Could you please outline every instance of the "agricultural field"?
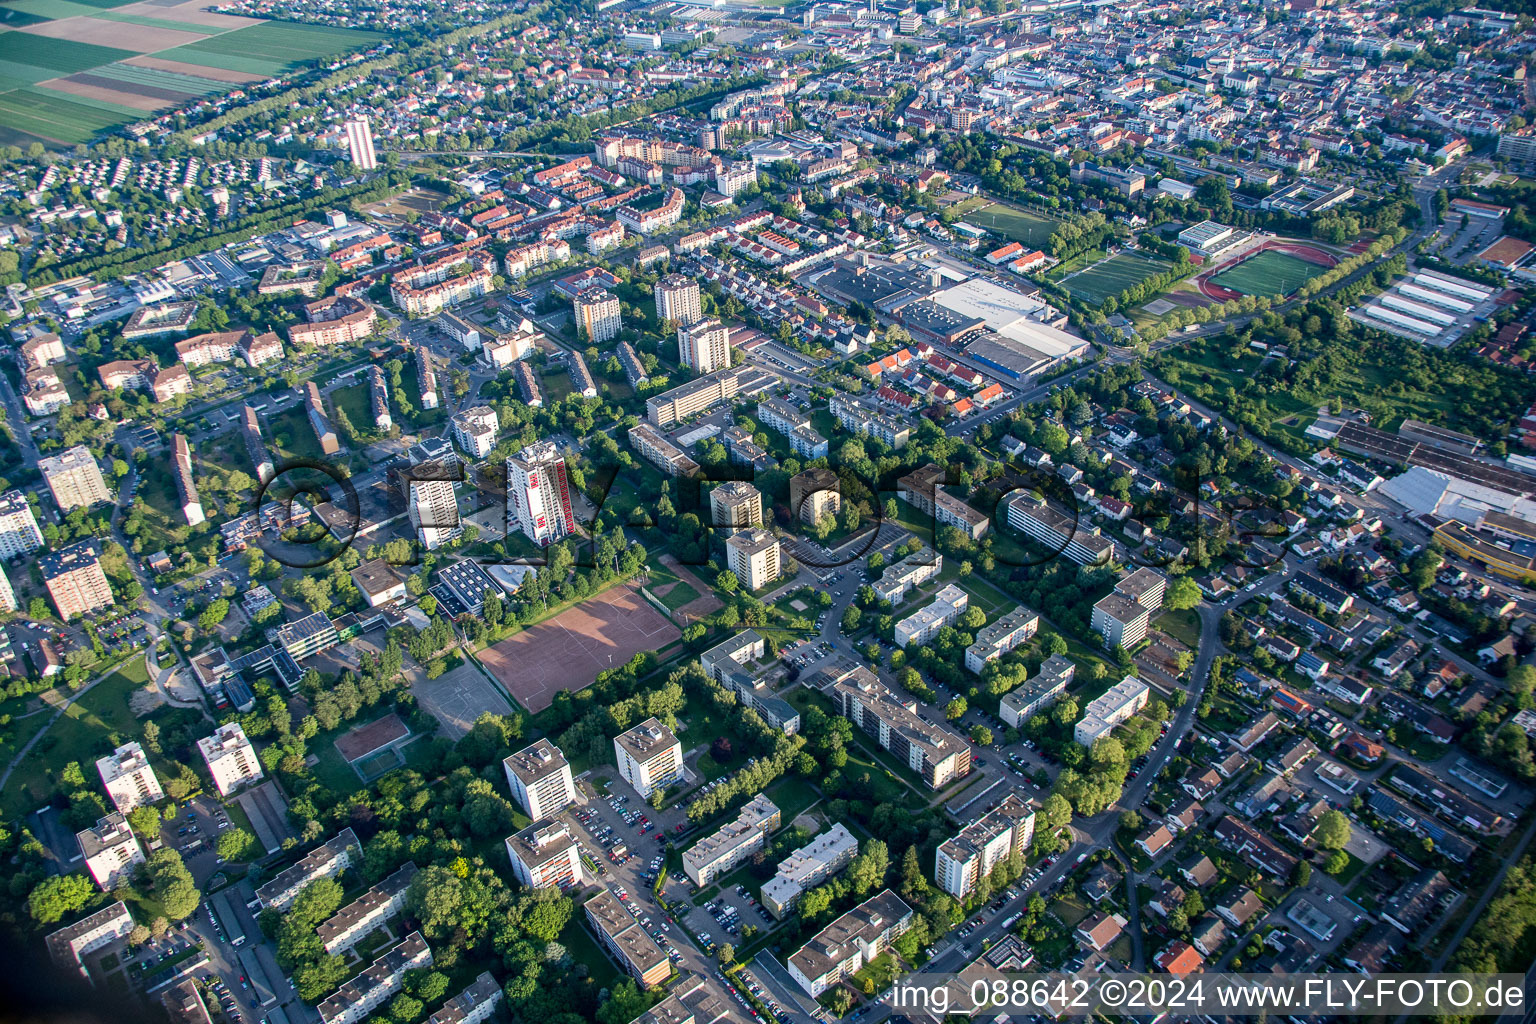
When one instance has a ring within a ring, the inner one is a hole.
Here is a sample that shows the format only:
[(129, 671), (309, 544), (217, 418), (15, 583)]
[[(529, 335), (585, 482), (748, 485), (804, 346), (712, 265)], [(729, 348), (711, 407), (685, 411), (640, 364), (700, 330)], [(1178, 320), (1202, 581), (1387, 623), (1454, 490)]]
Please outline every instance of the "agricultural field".
[(1262, 252), (1244, 261), (1234, 268), (1212, 276), (1211, 283), (1238, 293), (1249, 295), (1283, 296), (1292, 294), (1307, 280), (1324, 272), (1326, 268), (1281, 251), (1271, 249)]
[(966, 223), (988, 230), (1009, 240), (1037, 248), (1043, 247), (1059, 223), (1056, 219), (1037, 213), (1023, 210), (997, 203), (970, 210), (962, 219)]
[(205, 96), (293, 71), (315, 62), (372, 45), (382, 37), (376, 33), (313, 25), (273, 22), (208, 12), (201, 0), (14, 0), (0, 5), (0, 144), (26, 145), (37, 140), (54, 146), (84, 143), (102, 133)]
[(1161, 258), (1123, 251), (1062, 280), (1060, 285), (1073, 296), (1091, 302), (1102, 302), (1109, 297), (1118, 296), (1128, 288), (1171, 269), (1172, 263)]

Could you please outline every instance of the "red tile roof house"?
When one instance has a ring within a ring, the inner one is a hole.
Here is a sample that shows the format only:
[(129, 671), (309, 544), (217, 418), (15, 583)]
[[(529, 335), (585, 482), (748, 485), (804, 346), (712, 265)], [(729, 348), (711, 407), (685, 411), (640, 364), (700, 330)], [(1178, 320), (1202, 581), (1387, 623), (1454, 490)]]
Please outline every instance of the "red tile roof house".
[(1078, 939), (1096, 951), (1103, 951), (1120, 936), (1126, 924), (1126, 918), (1118, 914), (1110, 915), (1099, 912), (1084, 920), (1075, 931)]
[(1183, 975), (1202, 972), (1205, 960), (1194, 947), (1183, 941), (1175, 941), (1153, 959), (1157, 969), (1173, 975)]

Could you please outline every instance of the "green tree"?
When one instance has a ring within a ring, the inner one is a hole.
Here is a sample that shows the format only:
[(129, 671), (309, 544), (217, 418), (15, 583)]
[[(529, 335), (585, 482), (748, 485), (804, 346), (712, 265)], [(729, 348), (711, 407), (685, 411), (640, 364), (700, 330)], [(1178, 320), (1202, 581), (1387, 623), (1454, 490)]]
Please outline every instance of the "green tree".
[(1193, 579), (1187, 575), (1180, 575), (1172, 578), (1168, 583), (1163, 602), (1164, 608), (1171, 610), (1185, 610), (1196, 607), (1202, 599), (1201, 591)]
[(97, 896), (97, 889), (89, 878), (78, 873), (47, 877), (33, 888), (28, 899), (28, 908), (33, 919), (42, 924), (51, 924), (74, 912), (85, 908)]
[(227, 861), (248, 860), (257, 850), (255, 839), (250, 832), (242, 828), (231, 828), (220, 834), (215, 847), (218, 855)]
[(1336, 809), (1330, 809), (1322, 815), (1318, 822), (1315, 837), (1319, 847), (1326, 850), (1342, 850), (1348, 843), (1352, 835), (1352, 827), (1347, 815)]

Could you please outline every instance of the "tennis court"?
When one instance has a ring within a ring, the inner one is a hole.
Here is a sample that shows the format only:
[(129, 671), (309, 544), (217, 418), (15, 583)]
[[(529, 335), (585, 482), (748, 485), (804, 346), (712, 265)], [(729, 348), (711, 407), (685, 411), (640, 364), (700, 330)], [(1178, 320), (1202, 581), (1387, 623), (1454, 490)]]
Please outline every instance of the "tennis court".
[(1210, 283), (1237, 293), (1256, 296), (1284, 296), (1292, 294), (1306, 281), (1324, 272), (1326, 268), (1277, 249), (1266, 249), (1232, 268), (1212, 276)]
[(1076, 298), (1092, 302), (1102, 302), (1109, 297), (1117, 297), (1128, 288), (1170, 270), (1173, 264), (1161, 258), (1123, 251), (1064, 279), (1060, 285)]

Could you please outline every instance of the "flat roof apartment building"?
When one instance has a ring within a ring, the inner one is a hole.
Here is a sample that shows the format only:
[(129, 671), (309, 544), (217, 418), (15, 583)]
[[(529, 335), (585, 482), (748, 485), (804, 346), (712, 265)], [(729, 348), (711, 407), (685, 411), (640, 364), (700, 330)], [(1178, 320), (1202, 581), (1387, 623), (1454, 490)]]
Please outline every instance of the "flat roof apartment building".
[(852, 975), (883, 952), (910, 926), (913, 910), (888, 888), (842, 915), (826, 927), (789, 958), (788, 967), (791, 976), (811, 998), (816, 998), (837, 982)]
[(96, 827), (77, 832), (77, 839), (89, 873), (103, 891), (109, 891), (130, 874), (135, 866), (145, 862), (144, 852), (123, 814), (114, 812), (98, 820)]
[(780, 810), (765, 794), (759, 793), (739, 811), (737, 817), (697, 843), (683, 855), (685, 872), (696, 886), (705, 887), (764, 847), (768, 835), (779, 827), (781, 820)]
[(966, 592), (954, 584), (949, 584), (939, 590), (931, 604), (896, 622), (894, 629), (894, 638), (897, 645), (904, 649), (912, 645), (928, 644), (944, 627), (954, 624), (968, 607), (969, 598)]
[(930, 788), (938, 789), (971, 771), (971, 750), (968, 742), (947, 728), (927, 722), (916, 714), (916, 701), (910, 698), (902, 699), (883, 685), (875, 675), (861, 666), (856, 666), (833, 686), (832, 696), (841, 713), (920, 776)]
[(1084, 716), (1075, 726), (1074, 735), (1076, 742), (1089, 748), (1096, 740), (1110, 734), (1115, 727), (1126, 721), (1147, 705), (1149, 698), (1149, 689), (1146, 683), (1134, 676), (1127, 676), (1087, 706)]
[(398, 944), (380, 957), (368, 968), (345, 983), (333, 994), (318, 1005), (317, 1010), (323, 1024), (353, 1024), (364, 1019), (400, 991), (407, 971), (431, 965), (433, 959), (431, 951), (420, 932), (412, 932)]
[(18, 490), (12, 490), (0, 495), (0, 557), (11, 558), (26, 554), (43, 546), (44, 540), (34, 515), (24, 495)]
[(332, 839), (313, 850), (274, 878), (256, 889), (256, 895), (263, 909), (286, 910), (304, 887), (317, 879), (334, 877), (361, 860), (362, 848), (352, 828), (346, 828)]
[(935, 879), (943, 890), (961, 900), (974, 891), (981, 879), (988, 876), (998, 863), (1013, 855), (1023, 856), (1032, 841), (1035, 824), (1035, 813), (1028, 800), (1016, 793), (1011, 793), (995, 809), (964, 828), (954, 837), (941, 844), (936, 853)]
[(111, 755), (97, 759), (96, 765), (104, 786), (116, 809), (124, 814), (142, 805), (152, 804), (164, 799), (164, 793), (141, 745), (137, 742), (130, 742), (119, 747)]
[(965, 666), (970, 671), (979, 675), (988, 663), (997, 659), (1032, 639), (1038, 630), (1039, 614), (1026, 606), (1018, 606), (976, 632), (974, 642), (966, 649)]
[(759, 527), (733, 533), (726, 541), (729, 566), (745, 590), (752, 591), (760, 590), (778, 579), (781, 571), (780, 542), (772, 533)]
[(588, 920), (604, 946), (620, 965), (645, 988), (654, 987), (671, 976), (671, 965), (668, 957), (640, 925), (632, 913), (609, 890), (605, 889), (584, 904)]
[(418, 870), (415, 862), (408, 862), (392, 874), (382, 880), (316, 928), (326, 954), (339, 955), (348, 951), (362, 938), (378, 928), (387, 920), (403, 910), (408, 889)]
[(448, 1001), (428, 1019), (427, 1024), (479, 1024), (489, 1017), (503, 996), (502, 987), (489, 972), (482, 972), (470, 985)]
[(775, 378), (760, 369), (744, 364), (740, 366), (720, 369), (647, 399), (647, 417), (651, 425), (658, 428), (665, 428), (734, 398), (737, 394), (757, 391), (772, 384)]
[(238, 722), (232, 722), (219, 727), (214, 734), (198, 741), (198, 748), (204, 759), (219, 794), (224, 797), (246, 784), (261, 779), (264, 773), (256, 754)]
[(907, 501), (920, 511), (934, 518), (936, 525), (954, 527), (974, 540), (979, 540), (990, 529), (990, 517), (943, 490), (944, 470), (931, 463), (897, 480), (898, 496)]
[(775, 876), (761, 887), (761, 904), (777, 919), (781, 919), (792, 910), (805, 891), (831, 877), (849, 863), (858, 852), (858, 840), (840, 822), (788, 856), (777, 864)]
[(800, 521), (812, 525), (818, 523), (824, 515), (839, 513), (841, 506), (841, 484), (835, 472), (825, 467), (814, 467), (790, 478), (790, 513)]
[(747, 481), (728, 481), (710, 491), (710, 527), (731, 531), (763, 525), (763, 506), (761, 492)]
[(1064, 655), (1057, 654), (1049, 657), (1041, 664), (1037, 673), (1003, 697), (1000, 704), (1000, 716), (1009, 727), (1019, 728), (1031, 717), (1052, 703), (1063, 694), (1075, 675), (1076, 664)]
[(649, 425), (642, 423), (631, 428), (627, 436), (632, 447), (644, 458), (666, 475), (674, 477), (688, 477), (699, 471), (698, 464)]
[(1053, 552), (1061, 553), (1079, 565), (1098, 565), (1108, 561), (1113, 553), (1113, 543), (1098, 534), (1096, 527), (1086, 529), (1079, 526), (1077, 519), (1029, 493), (1022, 493), (1006, 503), (1008, 521), (1011, 526), (1023, 532), (1038, 544)]
[(118, 901), (73, 923), (48, 934), (45, 943), (51, 958), (63, 971), (78, 970), (82, 977), (90, 978), (83, 965), (83, 957), (126, 935), (134, 928), (134, 921), (124, 902)]
[(514, 800), (529, 818), (535, 821), (552, 816), (575, 801), (576, 793), (571, 767), (560, 748), (546, 739), (539, 739), (529, 746), (505, 758), (503, 766)]
[(682, 778), (684, 770), (681, 746), (674, 733), (654, 716), (615, 737), (613, 741), (617, 765), (621, 775), (642, 798), (647, 798), (655, 789), (667, 787)]
[(44, 553), (38, 559), (37, 564), (43, 580), (61, 619), (66, 621), (112, 605), (114, 601), (110, 585), (99, 563), (100, 550), (95, 540), (89, 539), (77, 542), (57, 551)]
[(886, 567), (881, 576), (872, 586), (878, 599), (888, 601), (894, 606), (904, 601), (910, 589), (922, 585), (941, 574), (943, 566), (943, 556), (938, 552), (927, 548), (923, 548)]
[(60, 510), (66, 512), (76, 507), (87, 507), (111, 501), (111, 497), (97, 462), (85, 446), (78, 445), (59, 454), (38, 460), (37, 468), (42, 474)]
[(514, 874), (524, 885), (533, 888), (556, 886), (562, 890), (587, 883), (581, 862), (579, 845), (565, 822), (555, 818), (545, 818), (508, 837), (505, 844)]

